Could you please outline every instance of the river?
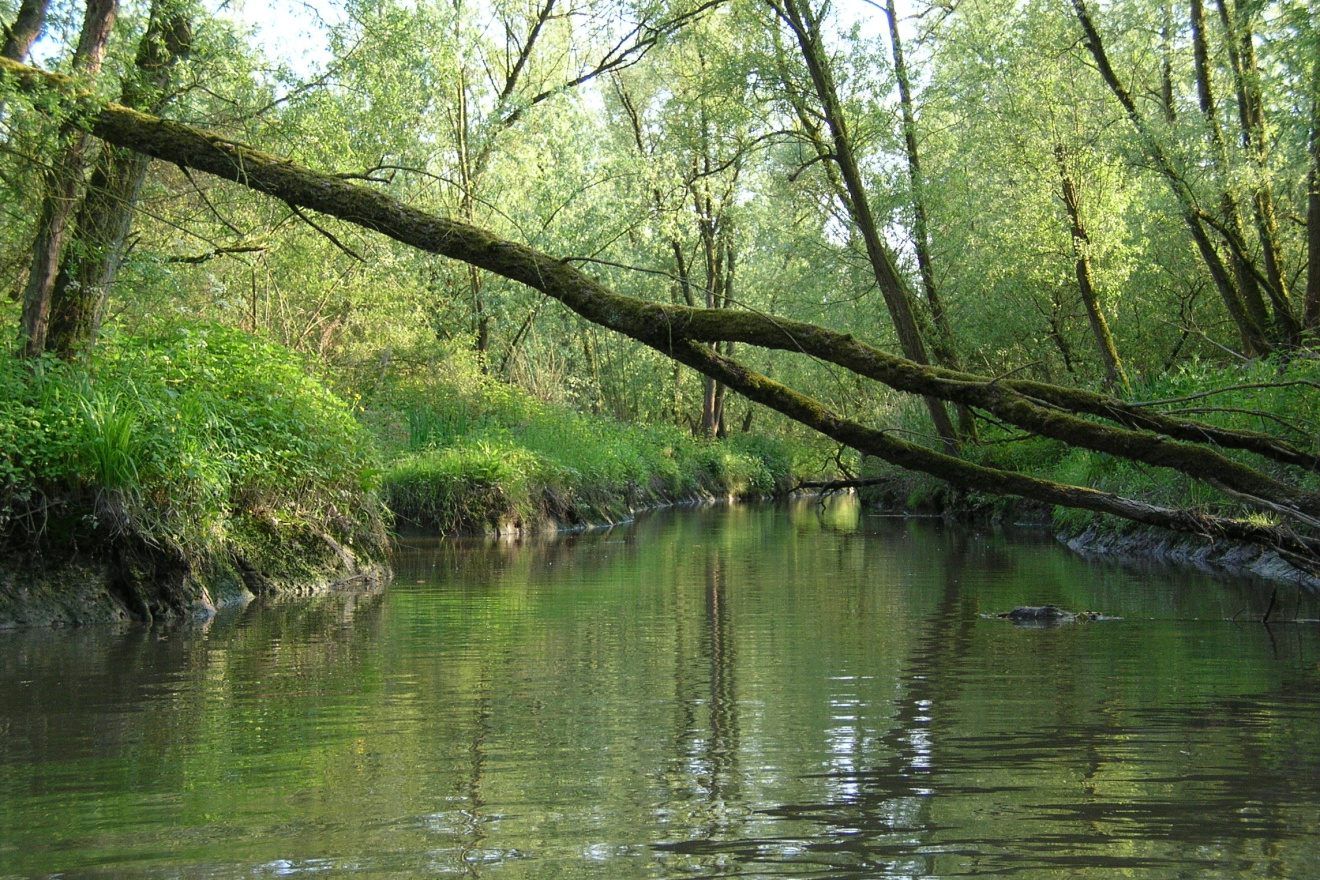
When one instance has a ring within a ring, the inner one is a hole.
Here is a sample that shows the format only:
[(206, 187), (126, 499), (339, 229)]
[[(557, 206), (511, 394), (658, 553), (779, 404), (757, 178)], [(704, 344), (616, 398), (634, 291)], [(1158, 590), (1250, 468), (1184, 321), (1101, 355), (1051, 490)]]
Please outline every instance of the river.
[[(1314, 877), (1320, 874), (1320, 625), (1259, 622), (1271, 588), (1178, 570), (1083, 561), (1041, 535), (965, 530), (930, 521), (870, 517), (847, 500), (663, 511), (624, 527), (536, 541), (413, 541), (399, 549), (396, 581), (381, 593), (259, 604), (223, 613), (204, 625), (0, 632), (0, 877), (222, 878), (455, 875), (487, 878)], [(992, 613), (1045, 601), (1120, 618), (1042, 628), (1016, 626)], [(1280, 587), (1275, 617), (1318, 617), (1316, 598)]]

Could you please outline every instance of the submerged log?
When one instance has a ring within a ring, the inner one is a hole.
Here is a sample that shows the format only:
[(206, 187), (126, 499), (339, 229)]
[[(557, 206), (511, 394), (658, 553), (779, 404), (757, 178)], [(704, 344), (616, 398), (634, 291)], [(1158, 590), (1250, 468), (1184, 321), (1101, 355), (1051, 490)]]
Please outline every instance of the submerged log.
[(1094, 612), (1086, 611), (1079, 613), (1071, 612), (1052, 604), (1048, 604), (1041, 606), (1018, 606), (1008, 612), (1000, 613), (997, 617), (1017, 622), (1058, 623), (1082, 620), (1094, 620), (1099, 619), (1100, 615)]

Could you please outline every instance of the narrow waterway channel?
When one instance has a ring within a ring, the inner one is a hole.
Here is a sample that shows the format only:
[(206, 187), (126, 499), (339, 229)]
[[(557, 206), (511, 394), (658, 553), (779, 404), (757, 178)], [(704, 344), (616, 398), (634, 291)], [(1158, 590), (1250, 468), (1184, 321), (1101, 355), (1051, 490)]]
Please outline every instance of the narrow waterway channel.
[[(1314, 877), (1320, 868), (1320, 625), (1259, 622), (1270, 588), (1185, 571), (1084, 562), (1044, 536), (968, 531), (936, 523), (865, 516), (846, 498), (822, 508), (813, 502), (664, 511), (622, 528), (515, 544), (483, 541), (411, 542), (399, 551), (396, 582), (378, 595), (340, 595), (232, 610), (201, 626), (0, 632), (0, 877), (466, 876), (495, 878), (878, 877)], [(1121, 618), (1043, 628), (1019, 627), (991, 615), (1017, 605), (1049, 603)], [(1317, 599), (1280, 587), (1275, 618), (1317, 617)]]

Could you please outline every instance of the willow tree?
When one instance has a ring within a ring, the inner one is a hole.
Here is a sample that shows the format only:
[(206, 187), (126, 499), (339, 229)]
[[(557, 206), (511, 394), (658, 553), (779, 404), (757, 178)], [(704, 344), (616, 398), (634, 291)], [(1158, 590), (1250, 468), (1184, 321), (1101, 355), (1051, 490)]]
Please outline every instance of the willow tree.
[[(861, 238), (877, 286), (882, 295), (901, 348), (907, 358), (921, 364), (930, 363), (925, 340), (915, 311), (910, 287), (900, 271), (893, 250), (884, 239), (851, 131), (852, 125), (845, 110), (823, 28), (826, 6), (813, 7), (810, 0), (766, 0), (774, 15), (791, 36), (807, 76), (808, 88), (787, 90), (804, 133), (817, 150), (818, 159), (837, 169), (837, 193)], [(943, 401), (932, 396), (925, 401), (933, 424), (947, 451), (957, 453), (959, 437)], [(796, 65), (792, 63), (785, 68), (787, 75)]]
[(1130, 228), (1159, 229), (1158, 220), (1136, 203), (1139, 189), (1117, 152), (1114, 131), (1123, 121), (1091, 82), (1091, 72), (1067, 46), (1069, 21), (1046, 3), (1018, 6), (987, 2), (940, 22), (928, 40), (932, 53), (928, 116), (932, 130), (928, 195), (935, 205), (934, 223), (945, 246), (944, 267), (949, 302), (961, 319), (966, 350), (1006, 370), (1032, 363), (1037, 375), (1058, 375), (1057, 364), (1076, 382), (1101, 381), (1114, 393), (1125, 393), (1129, 382), (1119, 353), (1125, 329), (1118, 321), (1121, 308), (1129, 316), (1146, 292), (1128, 280), (1136, 255)]
[[(614, 78), (613, 97), (618, 101), (616, 120), (626, 133), (625, 141), (641, 162), (620, 172), (643, 177), (649, 198), (648, 228), (665, 246), (666, 254), (638, 254), (638, 258), (666, 265), (673, 276), (671, 300), (711, 308), (727, 308), (738, 298), (739, 250), (746, 233), (739, 233), (738, 202), (748, 194), (748, 166), (755, 162), (764, 128), (757, 125), (756, 99), (749, 87), (743, 37), (728, 7), (687, 26), (669, 42), (664, 53)], [(700, 412), (693, 429), (707, 438), (727, 435), (724, 386), (703, 376)], [(721, 352), (732, 355), (732, 343), (724, 343)]]
[[(1121, 76), (1112, 59), (1107, 40), (1085, 0), (1070, 0), (1084, 45), (1092, 58), (1102, 81), (1124, 110), (1146, 158), (1178, 202), (1183, 221), (1228, 312), (1237, 327), (1243, 351), (1250, 355), (1266, 353), (1277, 347), (1295, 345), (1297, 322), (1285, 290), (1270, 282), (1266, 272), (1261, 272), (1248, 252), (1234, 202), (1220, 193), (1221, 217), (1215, 217), (1202, 207), (1202, 200), (1193, 182), (1195, 162), (1183, 161), (1139, 102), (1132, 85)], [(1206, 59), (1204, 13), (1200, 0), (1193, 7), (1193, 36), (1197, 61), (1200, 107), (1208, 125), (1212, 155), (1225, 144), (1218, 125)], [(1260, 289), (1268, 293), (1269, 304)]]
[[(83, 124), (104, 141), (223, 178), (307, 210), (332, 216), (428, 252), (449, 257), (539, 290), (596, 324), (624, 334), (729, 386), (734, 390), (844, 444), (904, 468), (918, 470), (967, 488), (1117, 515), (1135, 521), (1189, 532), (1249, 541), (1272, 548), (1310, 569), (1320, 567), (1320, 496), (1279, 473), (1320, 474), (1320, 455), (1265, 433), (1216, 427), (1087, 391), (1004, 377), (985, 377), (930, 366), (888, 354), (848, 334), (742, 309), (709, 309), (644, 301), (615, 293), (567, 262), (462, 222), (415, 209), (381, 191), (272, 156), (202, 130), (94, 100), (66, 78), (0, 59), (0, 70), (25, 93), (62, 94), (81, 105)], [(837, 414), (812, 397), (712, 350), (708, 343), (730, 341), (817, 358), (898, 391), (971, 406), (1033, 434), (1183, 474), (1241, 504), (1281, 519), (1213, 516), (1195, 509), (1165, 507), (1081, 486), (1061, 484), (1019, 472), (985, 467), (899, 438), (891, 432)], [(1225, 449), (1240, 450), (1265, 461), (1265, 467), (1225, 455)]]
[[(51, 290), (48, 348), (68, 357), (93, 341), (123, 256), (138, 201), (151, 161), (151, 157), (102, 143)], [(173, 0), (154, 0), (135, 58), (134, 69), (124, 81), (121, 104), (156, 114), (172, 99), (172, 70), (191, 50), (192, 28), (186, 4)]]

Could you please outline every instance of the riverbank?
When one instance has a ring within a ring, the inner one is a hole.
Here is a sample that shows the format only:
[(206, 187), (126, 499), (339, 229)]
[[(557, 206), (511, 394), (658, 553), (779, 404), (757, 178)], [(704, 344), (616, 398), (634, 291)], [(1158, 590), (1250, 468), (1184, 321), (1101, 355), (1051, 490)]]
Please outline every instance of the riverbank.
[(424, 372), (390, 376), (367, 403), (350, 387), (337, 395), (317, 378), (317, 371), (291, 351), (235, 329), (195, 325), (159, 329), (150, 337), (108, 334), (87, 361), (4, 359), (0, 374), (0, 627), (170, 620), (209, 616), (215, 609), (261, 596), (309, 595), (347, 585), (373, 585), (389, 579), (390, 534), (523, 534), (623, 522), (640, 510), (691, 501), (763, 497), (786, 492), (795, 475), (795, 450), (784, 442), (745, 433), (729, 440), (703, 440), (675, 426), (629, 424), (548, 403), (489, 377), (459, 356), (435, 363)]
[(293, 352), (240, 331), (207, 325), (158, 330), (152, 337), (108, 334), (88, 361), (0, 359), (0, 626), (166, 620), (208, 615), (218, 606), (250, 600), (254, 596), (315, 592), (349, 581), (378, 581), (388, 576), (386, 514), (378, 499), (379, 460), (374, 441), (342, 400), (320, 383)]
[(586, 424), (586, 418), (563, 412), (559, 418), (583, 423), (566, 426), (563, 443), (549, 443), (530, 430), (493, 439), (464, 437), (449, 445), (421, 451), (401, 458), (384, 475), (383, 497), (394, 518), (395, 529), (403, 534), (466, 535), (515, 535), (615, 524), (631, 519), (637, 512), (686, 502), (763, 498), (787, 493), (794, 468), (791, 456), (783, 446), (754, 438), (726, 442), (704, 442), (672, 429), (605, 423)]
[(786, 439), (740, 431), (723, 440), (701, 438), (671, 422), (643, 423), (577, 409), (488, 376), (468, 352), (449, 350), (433, 359), (396, 357), (378, 389), (363, 400), (364, 421), (371, 426), (386, 462), (381, 478), (381, 494), (399, 533), (459, 536), (528, 534), (623, 522), (644, 509), (703, 499), (763, 497), (786, 493), (808, 459), (816, 458)]
[(1120, 529), (1093, 524), (1079, 532), (1065, 531), (1057, 532), (1057, 538), (1075, 552), (1085, 557), (1152, 560), (1184, 566), (1219, 575), (1259, 578), (1294, 585), (1320, 595), (1320, 577), (1295, 567), (1276, 553), (1257, 546), (1235, 542), (1215, 541), (1202, 537), (1176, 534), (1141, 528)]
[(1276, 553), (1255, 545), (1171, 532), (1095, 515), (1080, 515), (1075, 511), (1056, 511), (1049, 506), (1014, 498), (967, 493), (919, 473), (894, 472), (871, 476), (883, 481), (859, 491), (862, 502), (873, 509), (904, 515), (934, 516), (961, 523), (1023, 526), (1048, 531), (1071, 550), (1084, 557), (1111, 560), (1152, 561), (1194, 568), (1203, 572), (1230, 577), (1252, 577), (1299, 586), (1320, 594), (1320, 576), (1298, 568)]

